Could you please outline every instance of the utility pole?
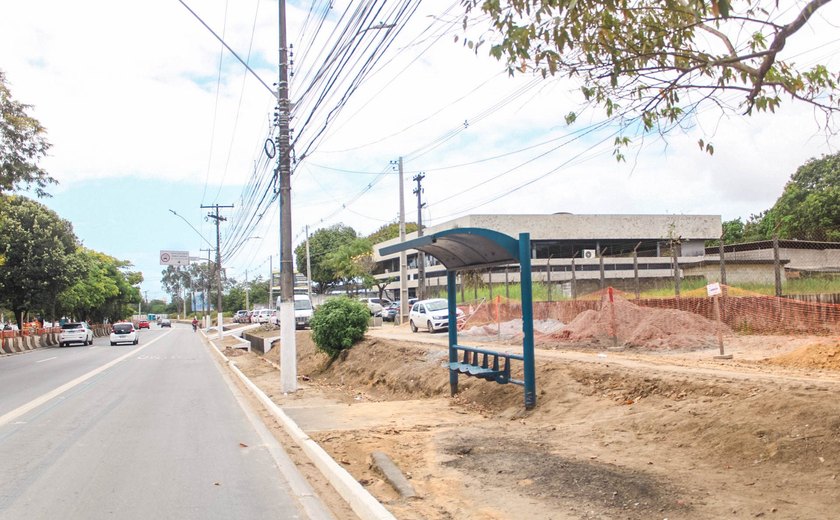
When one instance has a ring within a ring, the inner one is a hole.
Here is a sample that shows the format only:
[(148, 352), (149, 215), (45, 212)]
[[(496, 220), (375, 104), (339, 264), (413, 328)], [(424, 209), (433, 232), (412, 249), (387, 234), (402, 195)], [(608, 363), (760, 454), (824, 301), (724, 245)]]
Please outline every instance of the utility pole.
[(249, 292), (250, 288), (248, 282), (248, 271), (246, 268), (245, 273), (245, 282), (246, 302), (245, 311), (250, 310), (249, 301)]
[[(413, 179), (417, 184), (416, 188), (412, 192), (417, 195), (417, 227), (418, 225), (417, 236), (419, 237), (423, 236), (422, 217), (422, 210), (426, 205), (422, 200), (423, 189), (421, 183), (426, 175), (422, 172), (414, 176)], [(417, 258), (417, 262), (418, 274), (417, 278), (418, 282), (417, 294), (417, 298), (421, 300), (425, 298), (425, 255), (422, 251), (418, 251)]]
[(296, 368), (296, 355), (293, 290), (292, 224), (291, 219), (291, 178), (290, 114), (288, 72), (286, 11), (285, 0), (279, 0), (278, 5), (279, 39), (279, 74), (277, 88), (277, 164), (275, 173), (280, 186), (279, 206), (280, 222), (280, 250), (281, 304), (279, 312), (281, 331), (281, 391), (288, 393), (297, 391)]
[(211, 264), (212, 266), (211, 257), (211, 252), (215, 251), (211, 249), (200, 249), (201, 252), (207, 252), (207, 267), (208, 267), (205, 278), (206, 284), (204, 288), (205, 291), (203, 305), (203, 317), (205, 320), (205, 327), (207, 327), (206, 319), (208, 315), (209, 311), (209, 300), (211, 292)]
[(273, 278), (273, 255), (270, 255), (269, 260), (269, 279), (268, 304), (267, 309), (273, 309), (272, 303), (273, 299), (273, 285), (274, 287)]
[[(408, 312), (407, 262), (407, 251), (401, 251), (399, 259), (400, 299), (400, 315), (399, 324), (405, 323)], [(405, 242), (406, 238), (405, 215), (404, 185), (403, 158), (400, 156), (397, 162), (399, 179), (399, 229), (400, 243)]]
[(305, 227), (306, 240), (305, 244), (306, 252), (307, 283), (307, 295), (311, 304), (311, 267), (310, 254), (309, 241), (308, 224)]
[(214, 213), (208, 213), (208, 218), (214, 219), (216, 227), (216, 271), (217, 293), (217, 321), (218, 339), (222, 340), (223, 334), (223, 315), (221, 269), (222, 271), (220, 243), (220, 222), (228, 220), (220, 216), (219, 211), (223, 208), (233, 208), (233, 205), (222, 205), (216, 204), (214, 205), (201, 205), (201, 209), (215, 209)]

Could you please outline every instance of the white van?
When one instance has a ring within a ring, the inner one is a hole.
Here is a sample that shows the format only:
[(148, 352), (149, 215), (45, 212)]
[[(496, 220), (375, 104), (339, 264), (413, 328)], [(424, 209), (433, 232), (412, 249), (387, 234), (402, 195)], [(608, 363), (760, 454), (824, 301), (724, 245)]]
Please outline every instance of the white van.
[[(295, 324), (297, 329), (303, 329), (309, 326), (314, 310), (310, 298), (305, 294), (294, 294), (294, 310)], [(279, 296), (276, 303), (279, 309), (282, 300)]]

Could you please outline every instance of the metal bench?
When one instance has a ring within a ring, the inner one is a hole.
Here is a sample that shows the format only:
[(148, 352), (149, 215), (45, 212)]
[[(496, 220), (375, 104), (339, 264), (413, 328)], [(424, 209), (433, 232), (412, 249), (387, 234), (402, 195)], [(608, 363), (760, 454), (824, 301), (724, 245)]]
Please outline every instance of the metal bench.
[(524, 386), (524, 381), (511, 378), (511, 359), (524, 360), (523, 356), (510, 353), (505, 353), (453, 344), (452, 349), (461, 352), (460, 361), (449, 361), (449, 370), (474, 377), (503, 384), (511, 383)]

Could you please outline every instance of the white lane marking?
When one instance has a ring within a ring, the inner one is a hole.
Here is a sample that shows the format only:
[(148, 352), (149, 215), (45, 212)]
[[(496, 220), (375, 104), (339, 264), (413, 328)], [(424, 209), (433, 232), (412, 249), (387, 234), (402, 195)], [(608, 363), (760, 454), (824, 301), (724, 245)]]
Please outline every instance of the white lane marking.
[(57, 356), (53, 356), (55, 357), (52, 357), (44, 359), (35, 362), (38, 363), (39, 363), (51, 360), (57, 358)]
[(121, 356), (69, 382), (64, 384), (21, 406), (1, 416), (0, 417), (0, 426), (4, 425), (54, 398), (93, 377), (117, 364), (122, 361), (134, 355), (139, 351), (153, 344), (170, 333), (168, 332)]

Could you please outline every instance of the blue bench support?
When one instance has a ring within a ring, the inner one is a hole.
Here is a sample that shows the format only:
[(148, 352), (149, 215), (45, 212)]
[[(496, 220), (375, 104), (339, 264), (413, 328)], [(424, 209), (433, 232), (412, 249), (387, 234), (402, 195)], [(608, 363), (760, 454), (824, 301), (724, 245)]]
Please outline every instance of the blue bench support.
[[(526, 233), (521, 233), (518, 240), (520, 270), (523, 329), (523, 356), (503, 353), (458, 345), (456, 302), (457, 289), (456, 270), (447, 270), (447, 295), (449, 311), (449, 369), (450, 389), (453, 396), (457, 393), (459, 373), (503, 384), (511, 383), (523, 385), (525, 394), (525, 409), (533, 409), (536, 405), (534, 343), (533, 332), (533, 309), (531, 281), (530, 236)], [(524, 367), (524, 377), (522, 381), (510, 379), (510, 359), (522, 360)], [(459, 351), (464, 353), (462, 359), (458, 358)], [(499, 366), (500, 358), (504, 363)]]
[[(449, 314), (448, 322), (449, 344), (449, 367), (450, 387), (453, 395), (457, 393), (459, 374), (495, 381), (502, 384), (511, 383), (524, 385), (525, 409), (532, 409), (536, 404), (532, 287), (530, 234), (520, 232), (518, 240), (508, 235), (489, 229), (467, 227), (448, 229), (381, 248), (379, 252), (383, 256), (414, 249), (435, 257), (447, 268), (447, 295)], [(495, 265), (510, 265), (519, 263), (522, 288), (521, 297), (523, 325), (523, 356), (517, 356), (487, 351), (486, 356), (478, 349), (459, 346), (457, 337), (456, 274), (458, 270), (473, 269)], [(510, 379), (510, 363), (511, 359), (521, 359), (524, 366), (523, 382)], [(459, 350), (465, 354), (463, 360), (458, 359)]]

